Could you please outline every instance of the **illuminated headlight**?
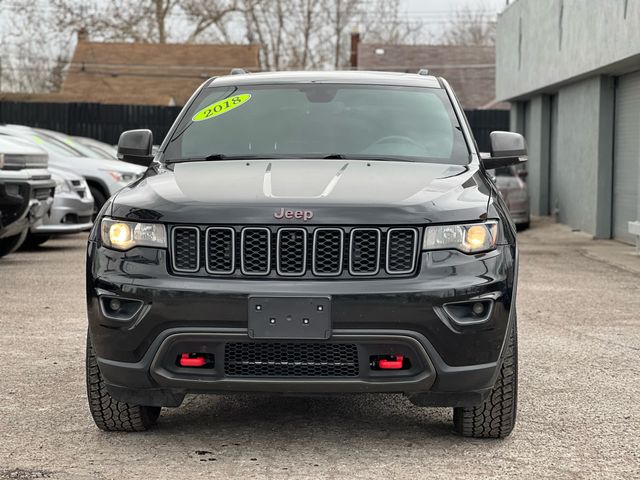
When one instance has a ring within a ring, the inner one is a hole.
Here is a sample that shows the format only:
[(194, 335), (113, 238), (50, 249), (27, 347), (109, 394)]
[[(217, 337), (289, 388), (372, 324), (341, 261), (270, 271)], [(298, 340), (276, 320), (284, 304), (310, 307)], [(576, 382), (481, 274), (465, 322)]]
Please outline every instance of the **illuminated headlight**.
[(137, 246), (143, 246), (161, 248), (167, 248), (167, 240), (165, 227), (161, 224), (154, 224), (122, 221), (105, 218), (101, 224), (101, 237), (103, 244), (107, 247), (118, 250), (127, 250)]
[(426, 228), (423, 246), (424, 250), (456, 249), (465, 253), (476, 253), (491, 250), (495, 247), (497, 238), (498, 226), (497, 221), (489, 221), (484, 223), (449, 225), (429, 226)]

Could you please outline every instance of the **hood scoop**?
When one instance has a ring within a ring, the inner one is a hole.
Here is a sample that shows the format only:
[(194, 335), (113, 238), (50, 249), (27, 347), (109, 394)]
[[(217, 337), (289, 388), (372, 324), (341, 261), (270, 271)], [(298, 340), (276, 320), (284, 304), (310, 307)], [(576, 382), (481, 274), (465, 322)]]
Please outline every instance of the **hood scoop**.
[[(269, 163), (264, 174), (263, 189), (264, 196), (268, 198), (279, 199), (302, 199), (315, 198), (317, 199), (329, 196), (335, 188), (343, 174), (349, 166), (349, 163), (345, 163), (330, 179), (320, 193), (302, 190), (295, 194), (285, 191), (291, 188), (289, 184), (280, 195), (273, 187), (272, 163)], [(296, 185), (305, 184), (304, 180), (300, 181), (295, 181), (298, 179), (291, 178)], [(319, 180), (313, 183), (317, 189), (321, 184)], [(335, 169), (335, 165), (330, 165), (331, 172)], [(317, 174), (321, 174), (325, 172), (313, 172)], [(288, 180), (286, 177), (284, 180)]]
[(293, 206), (333, 205), (374, 206), (408, 205), (432, 200), (445, 193), (462, 188), (462, 184), (474, 175), (475, 170), (465, 166), (415, 162), (315, 159), (188, 162), (175, 165), (173, 175), (165, 174), (148, 180), (159, 195), (170, 201), (183, 202), (185, 198), (208, 204), (226, 205), (269, 204)]

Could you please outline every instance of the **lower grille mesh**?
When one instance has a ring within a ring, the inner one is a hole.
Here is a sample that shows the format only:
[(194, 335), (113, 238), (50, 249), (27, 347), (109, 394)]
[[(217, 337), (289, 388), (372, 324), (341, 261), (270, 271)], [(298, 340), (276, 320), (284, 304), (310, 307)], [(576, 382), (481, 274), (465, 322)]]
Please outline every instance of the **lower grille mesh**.
[(300, 343), (251, 343), (238, 342), (225, 344), (225, 376), (255, 377), (355, 377), (359, 375), (358, 352), (356, 344)]

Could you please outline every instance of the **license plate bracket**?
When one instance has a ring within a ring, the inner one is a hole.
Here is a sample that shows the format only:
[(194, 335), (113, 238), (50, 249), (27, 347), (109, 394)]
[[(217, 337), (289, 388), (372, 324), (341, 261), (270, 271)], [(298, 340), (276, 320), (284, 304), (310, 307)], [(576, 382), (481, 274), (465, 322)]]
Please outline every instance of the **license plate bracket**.
[(266, 297), (250, 296), (248, 303), (249, 307), (248, 316), (248, 334), (251, 339), (329, 339), (331, 335), (331, 297)]

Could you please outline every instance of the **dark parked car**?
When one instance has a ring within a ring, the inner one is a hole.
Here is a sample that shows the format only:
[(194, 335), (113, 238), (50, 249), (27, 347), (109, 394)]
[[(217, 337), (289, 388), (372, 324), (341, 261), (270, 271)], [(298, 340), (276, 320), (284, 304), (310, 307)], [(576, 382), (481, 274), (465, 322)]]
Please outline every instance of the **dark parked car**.
[(22, 141), (0, 138), (0, 258), (19, 248), (26, 237), (30, 228), (34, 228), (42, 224), (44, 216), (50, 209), (53, 202), (55, 183), (47, 170), (48, 158), (45, 152)]
[[(162, 407), (179, 407), (186, 393), (275, 392), (288, 394), (378, 392), (404, 393), (415, 405), (453, 407), (455, 431), (470, 437), (504, 437), (512, 431), (516, 416), (517, 374), (516, 293), (518, 258), (515, 228), (503, 200), (485, 170), (521, 162), (526, 153), (525, 141), (518, 133), (492, 132), (492, 156), (481, 161), (464, 114), (446, 80), (426, 75), (355, 72), (292, 72), (226, 76), (207, 80), (183, 109), (143, 177), (121, 191), (102, 208), (89, 239), (87, 269), (88, 334), (87, 343), (87, 381), (90, 410), (99, 429), (141, 431), (156, 423)], [(117, 150), (126, 161), (150, 164), (153, 138), (147, 129), (123, 132)]]

